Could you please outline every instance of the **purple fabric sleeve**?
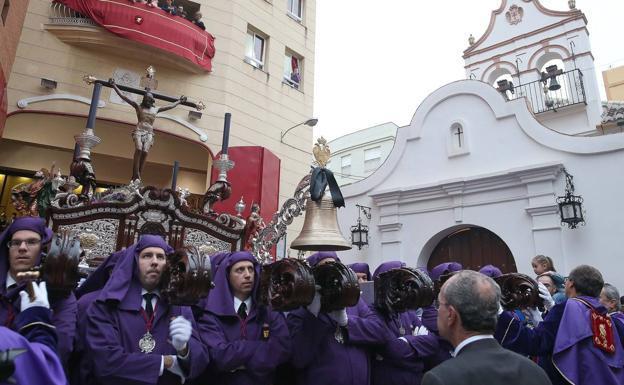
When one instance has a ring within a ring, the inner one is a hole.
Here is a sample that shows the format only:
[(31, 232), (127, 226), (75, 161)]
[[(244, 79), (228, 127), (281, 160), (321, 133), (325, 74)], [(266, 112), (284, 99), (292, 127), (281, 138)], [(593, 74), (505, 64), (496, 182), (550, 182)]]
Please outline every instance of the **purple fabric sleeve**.
[(210, 354), (210, 359), (217, 371), (230, 371), (245, 366), (254, 354), (256, 350), (260, 348), (262, 342), (258, 341), (238, 340), (231, 342), (227, 340), (219, 322), (213, 313), (206, 312), (202, 318), (200, 325), (201, 335), (203, 340), (208, 346)]
[(267, 375), (274, 371), (278, 365), (287, 361), (290, 356), (291, 348), (291, 343), (288, 328), (285, 319), (281, 313), (269, 312), (270, 321), (269, 322), (270, 328), (269, 339), (261, 343), (260, 348), (256, 350), (247, 365), (248, 369), (255, 373), (263, 375)]
[(358, 306), (358, 315), (349, 314), (347, 327), (349, 343), (358, 344), (378, 345), (383, 344), (392, 338), (388, 330), (381, 319), (366, 306)]
[(66, 364), (73, 349), (73, 344), (76, 336), (77, 314), (77, 300), (72, 292), (68, 298), (60, 300), (56, 303), (51, 304), (52, 310), (52, 322), (57, 329), (58, 337), (58, 352), (62, 362)]
[(43, 307), (37, 306), (28, 309), (18, 314), (15, 321), (15, 327), (19, 332), (23, 336), (30, 342), (36, 342), (46, 346), (55, 353), (57, 349), (57, 333), (51, 322), (51, 311), (48, 309)]
[(314, 359), (322, 342), (322, 338), (311, 338), (311, 336), (322, 336), (330, 326), (322, 322), (305, 308), (301, 308), (289, 313), (287, 319), (288, 326), (292, 342), (292, 356), (291, 361), (296, 368), (303, 368), (308, 366)]
[(502, 346), (519, 354), (537, 356), (546, 356), (552, 354), (557, 334), (565, 306), (565, 302), (554, 306), (548, 313), (542, 322), (534, 329), (529, 328), (513, 317), (512, 313), (504, 311), (499, 317), (495, 337), (501, 344)]

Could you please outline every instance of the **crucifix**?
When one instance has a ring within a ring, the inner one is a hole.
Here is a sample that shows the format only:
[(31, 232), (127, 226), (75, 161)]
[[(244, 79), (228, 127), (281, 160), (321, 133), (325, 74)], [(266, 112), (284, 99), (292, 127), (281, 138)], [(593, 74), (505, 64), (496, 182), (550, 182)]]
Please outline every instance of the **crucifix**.
[[(154, 138), (153, 125), (158, 113), (166, 111), (174, 108), (181, 104), (201, 111), (204, 107), (203, 103), (199, 102), (197, 103), (189, 102), (185, 96), (173, 97), (152, 91), (152, 87), (156, 86), (157, 82), (154, 77), (155, 73), (154, 67), (150, 66), (147, 71), (143, 89), (121, 85), (117, 85), (113, 79), (106, 81), (97, 79), (92, 76), (85, 76), (84, 81), (90, 84), (100, 84), (104, 86), (112, 88), (119, 96), (123, 100), (135, 109), (137, 116), (137, 124), (135, 129), (132, 133), (132, 137), (135, 145), (135, 150), (133, 160), (133, 168), (132, 181), (140, 180), (144, 166), (149, 150), (154, 142)], [(143, 98), (140, 104), (127, 97), (122, 91), (142, 95)], [(173, 103), (158, 108), (155, 104), (156, 99), (172, 102)], [(91, 105), (97, 105), (98, 100), (92, 100)]]
[(454, 130), (454, 135), (457, 135), (458, 144), (458, 148), (461, 148), (462, 146), (462, 139), (463, 131), (461, 125), (457, 125), (455, 129)]

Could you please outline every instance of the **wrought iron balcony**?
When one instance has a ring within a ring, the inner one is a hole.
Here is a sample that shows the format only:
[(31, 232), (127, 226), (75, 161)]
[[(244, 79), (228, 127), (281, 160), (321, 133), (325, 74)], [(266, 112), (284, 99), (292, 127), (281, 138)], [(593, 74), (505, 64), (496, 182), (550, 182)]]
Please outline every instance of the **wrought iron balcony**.
[(159, 8), (154, 8), (138, 3), (133, 3), (126, 0), (113, 0), (106, 2), (81, 2), (74, 0), (54, 0), (50, 5), (48, 22), (45, 29), (67, 44), (95, 50), (99, 53), (122, 56), (126, 58), (133, 58), (143, 63), (147, 62), (183, 70), (184, 72), (201, 73), (211, 70), (211, 60), (214, 55), (214, 37), (182, 17), (170, 15)]
[(525, 97), (531, 107), (533, 113), (538, 114), (550, 111), (556, 111), (561, 108), (579, 104), (586, 104), (586, 98), (583, 81), (583, 73), (578, 69), (550, 75), (544, 72), (542, 79), (528, 83), (515, 86), (511, 86), (507, 83), (499, 82), (498, 90), (509, 100)]

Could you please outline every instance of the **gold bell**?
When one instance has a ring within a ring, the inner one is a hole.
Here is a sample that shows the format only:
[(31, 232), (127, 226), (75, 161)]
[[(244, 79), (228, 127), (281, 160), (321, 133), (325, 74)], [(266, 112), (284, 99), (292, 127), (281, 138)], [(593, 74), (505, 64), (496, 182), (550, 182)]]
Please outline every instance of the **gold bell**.
[(320, 201), (316, 202), (311, 199), (307, 200), (305, 213), (304, 224), (301, 232), (297, 238), (290, 244), (292, 249), (307, 251), (339, 251), (352, 249), (352, 247), (342, 234), (338, 225), (337, 216), (337, 210), (332, 201), (330, 194), (326, 192)]

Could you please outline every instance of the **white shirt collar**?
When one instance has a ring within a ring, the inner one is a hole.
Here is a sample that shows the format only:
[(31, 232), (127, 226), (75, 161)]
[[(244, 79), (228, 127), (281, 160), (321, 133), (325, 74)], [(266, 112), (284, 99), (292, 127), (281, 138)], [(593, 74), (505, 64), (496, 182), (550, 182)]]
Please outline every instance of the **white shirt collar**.
[[(234, 300), (234, 311), (237, 313), (240, 306), (243, 301), (234, 296), (233, 298)], [(244, 302), (246, 305), (247, 313), (249, 313), (249, 311), (251, 308), (252, 303), (251, 296), (244, 301)]]
[(150, 291), (145, 290), (147, 289), (142, 288), (141, 291), (141, 296), (143, 296), (145, 294), (150, 293), (155, 294), (159, 297), (160, 297), (160, 293), (159, 289), (157, 289)]
[(10, 273), (7, 275), (6, 282), (6, 286), (4, 286), (8, 289), (11, 285), (16, 284), (16, 282), (15, 280)]
[(459, 344), (457, 345), (455, 349), (451, 354), (454, 358), (458, 355), (462, 348), (463, 348), (469, 344), (476, 341), (486, 339), (494, 339), (493, 335), (476, 335), (468, 338), (464, 340)]

